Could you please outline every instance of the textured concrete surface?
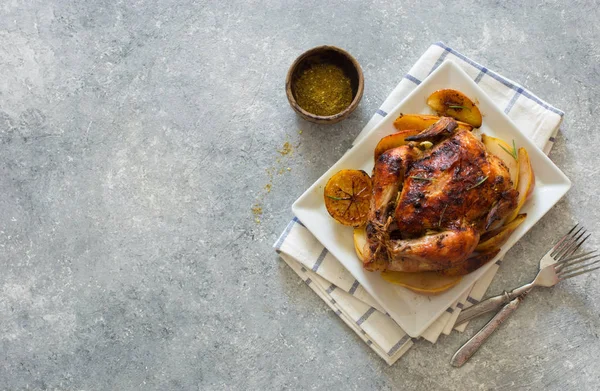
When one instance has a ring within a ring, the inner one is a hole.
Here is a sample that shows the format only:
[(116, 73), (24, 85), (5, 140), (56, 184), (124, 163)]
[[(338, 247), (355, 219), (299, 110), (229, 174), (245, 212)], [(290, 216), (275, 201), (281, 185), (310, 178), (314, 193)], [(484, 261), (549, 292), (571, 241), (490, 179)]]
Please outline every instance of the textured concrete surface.
[[(595, 233), (588, 247), (600, 245), (600, 212), (597, 205), (600, 136), (596, 111), (600, 95), (599, 5), (589, 1), (492, 2), (470, 1), (304, 1), (300, 2), (157, 0), (120, 1), (8, 0), (0, 3), (0, 389), (365, 389), (470, 390), (515, 389), (594, 390), (600, 386), (600, 291), (598, 274), (572, 280), (552, 290), (535, 292), (463, 369), (449, 367), (450, 356), (485, 320), (479, 320), (464, 333), (442, 338), (436, 346), (422, 341), (391, 368), (371, 352), (276, 256), (270, 247), (291, 217), (290, 204), (342, 154), (383, 99), (430, 43), (440, 40), (527, 86), (568, 113), (551, 157), (575, 184), (569, 194), (508, 255), (490, 292), (520, 284), (535, 274), (537, 260), (560, 231), (579, 220)], [(301, 51), (323, 43), (339, 45), (354, 54), (365, 69), (366, 89), (360, 108), (347, 120), (335, 126), (315, 126), (298, 119), (287, 105), (283, 85), (286, 69)], [(286, 140), (295, 146), (291, 155), (278, 154)], [(263, 208), (258, 224), (252, 206)]]

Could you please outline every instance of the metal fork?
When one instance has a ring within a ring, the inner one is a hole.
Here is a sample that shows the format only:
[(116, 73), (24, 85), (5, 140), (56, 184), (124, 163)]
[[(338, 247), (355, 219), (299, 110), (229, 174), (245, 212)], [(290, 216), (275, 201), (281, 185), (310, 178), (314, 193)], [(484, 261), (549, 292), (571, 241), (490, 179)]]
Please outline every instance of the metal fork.
[(526, 294), (536, 287), (551, 287), (563, 280), (599, 269), (600, 266), (589, 268), (600, 262), (599, 254), (595, 250), (579, 254), (575, 253), (591, 235), (582, 227), (576, 225), (563, 237), (557, 243), (553, 248), (548, 251), (540, 261), (540, 270), (533, 281), (511, 291), (487, 299), (462, 311), (456, 321), (456, 326), (485, 313), (496, 310), (518, 297)]
[(576, 255), (577, 250), (591, 235), (583, 236), (587, 233), (585, 229), (576, 225), (540, 260), (540, 271), (532, 282), (503, 295), (497, 296), (465, 310), (466, 314), (461, 320), (462, 312), (456, 323), (459, 324), (476, 316), (492, 310), (508, 302), (485, 326), (462, 346), (451, 359), (451, 364), (456, 367), (462, 367), (487, 339), (516, 309), (526, 293), (537, 286), (551, 287), (563, 280), (599, 269), (600, 266), (590, 267), (600, 262), (600, 255), (595, 250)]

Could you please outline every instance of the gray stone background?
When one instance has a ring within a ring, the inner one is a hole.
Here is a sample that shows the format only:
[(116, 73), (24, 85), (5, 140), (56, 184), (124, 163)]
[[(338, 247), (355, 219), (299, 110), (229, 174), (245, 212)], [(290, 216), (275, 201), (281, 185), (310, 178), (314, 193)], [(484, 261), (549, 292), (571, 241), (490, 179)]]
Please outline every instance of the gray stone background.
[[(597, 274), (571, 280), (552, 290), (535, 292), (463, 369), (453, 369), (448, 362), (453, 353), (486, 319), (475, 321), (465, 333), (442, 338), (437, 345), (421, 342), (391, 368), (375, 355), (277, 257), (270, 247), (291, 217), (291, 203), (343, 154), (364, 124), (403, 75), (431, 43), (440, 40), (506, 76), (515, 79), (567, 113), (551, 158), (573, 180), (573, 189), (509, 254), (489, 292), (498, 293), (534, 276), (538, 260), (558, 234), (578, 220), (595, 233), (588, 247), (599, 246), (600, 215), (597, 204), (600, 132), (596, 116), (600, 92), (599, 3), (590, 1), (304, 1), (300, 2), (157, 0), (118, 1), (4, 0), (0, 6), (0, 389), (361, 389), (474, 390), (512, 389), (591, 390), (600, 388), (600, 297)], [(335, 126), (316, 126), (299, 120), (286, 103), (283, 85), (288, 66), (302, 51), (320, 44), (334, 44), (349, 50), (363, 66), (367, 88), (359, 108), (349, 119)], [(282, 156), (277, 152), (287, 140), (295, 146), (293, 154)], [(259, 224), (250, 208), (263, 207)]]

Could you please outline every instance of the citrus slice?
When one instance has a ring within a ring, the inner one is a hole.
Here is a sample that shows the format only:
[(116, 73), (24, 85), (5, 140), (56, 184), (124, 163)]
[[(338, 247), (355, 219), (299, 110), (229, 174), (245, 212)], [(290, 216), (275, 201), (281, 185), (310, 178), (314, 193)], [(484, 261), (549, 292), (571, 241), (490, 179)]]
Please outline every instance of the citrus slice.
[(445, 276), (436, 272), (421, 272), (415, 273), (392, 271), (385, 271), (380, 274), (384, 280), (390, 283), (405, 287), (419, 294), (434, 295), (444, 292), (459, 283), (462, 277), (460, 276)]
[(371, 179), (367, 173), (361, 170), (354, 170), (346, 169), (338, 172), (330, 178), (325, 187), (324, 192), (324, 197), (325, 205), (329, 214), (337, 221), (343, 225), (357, 227), (365, 224), (367, 220), (370, 204), (372, 189)]

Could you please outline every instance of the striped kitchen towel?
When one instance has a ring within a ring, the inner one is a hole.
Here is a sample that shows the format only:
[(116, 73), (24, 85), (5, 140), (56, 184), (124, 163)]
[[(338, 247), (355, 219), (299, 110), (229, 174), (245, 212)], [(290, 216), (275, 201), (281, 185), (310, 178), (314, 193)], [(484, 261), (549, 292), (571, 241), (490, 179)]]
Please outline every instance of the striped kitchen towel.
[[(316, 239), (302, 224), (298, 219), (294, 218), (288, 225), (274, 246), (281, 257), (305, 282), (359, 337), (390, 365), (403, 355), (415, 342), (383, 311), (379, 305), (338, 261)], [(450, 60), (462, 68), (492, 99), (538, 147), (546, 153), (550, 151), (563, 118), (564, 113), (540, 99), (522, 86), (488, 69), (438, 41), (432, 45), (419, 59), (383, 103), (357, 137), (355, 143), (361, 139), (372, 129), (423, 80), (446, 60)], [(501, 260), (495, 265), (474, 284), (470, 291), (448, 308), (446, 312), (423, 333), (422, 338), (434, 343), (442, 333), (449, 335), (461, 310), (481, 300), (500, 266)], [(455, 329), (463, 331), (467, 325), (463, 324)]]

